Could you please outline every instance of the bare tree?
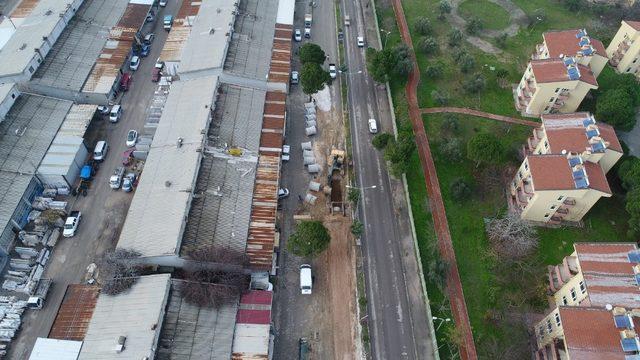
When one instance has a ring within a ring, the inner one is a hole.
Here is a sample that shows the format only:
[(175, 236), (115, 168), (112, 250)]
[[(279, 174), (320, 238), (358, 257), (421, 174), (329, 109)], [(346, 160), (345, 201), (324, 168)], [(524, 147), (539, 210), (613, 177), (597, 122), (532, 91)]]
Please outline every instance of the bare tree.
[(510, 213), (502, 218), (495, 218), (491, 219), (486, 222), (486, 229), (488, 236), (495, 251), (500, 255), (515, 259), (521, 258), (529, 254), (538, 247), (538, 239), (536, 230), (532, 224), (522, 219), (516, 213)]
[(239, 251), (231, 248), (213, 245), (190, 249), (187, 253), (187, 257), (194, 261), (205, 262), (211, 262), (224, 264), (241, 265), (248, 265), (248, 257), (244, 251)]
[(130, 288), (141, 274), (142, 266), (137, 259), (142, 255), (134, 250), (123, 249), (119, 248), (105, 253), (99, 263), (100, 276), (103, 280), (102, 288), (102, 292), (112, 295), (118, 294), (123, 292)]
[(200, 270), (196, 271), (188, 271), (183, 274), (186, 281), (181, 284), (181, 292), (186, 301), (201, 306), (213, 307), (217, 308), (222, 305), (236, 300), (237, 296), (249, 288), (250, 277), (242, 272), (217, 271), (207, 270)]

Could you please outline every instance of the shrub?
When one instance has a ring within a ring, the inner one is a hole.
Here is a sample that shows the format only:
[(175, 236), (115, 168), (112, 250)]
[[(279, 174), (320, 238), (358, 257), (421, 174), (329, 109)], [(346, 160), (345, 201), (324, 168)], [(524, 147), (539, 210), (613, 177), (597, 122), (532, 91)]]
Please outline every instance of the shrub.
[(331, 239), (330, 235), (326, 227), (319, 221), (310, 221), (301, 221), (297, 226), (295, 232), (291, 234), (287, 242), (287, 249), (294, 254), (300, 256), (316, 256), (327, 248)]
[(459, 61), (460, 70), (464, 73), (468, 73), (472, 71), (476, 65), (474, 57), (468, 54), (469, 53), (465, 53), (459, 58), (458, 63)]
[(467, 92), (472, 93), (478, 93), (485, 89), (486, 85), (486, 80), (483, 74), (477, 73), (470, 78), (464, 81), (463, 83), (463, 87)]
[(465, 28), (466, 32), (471, 35), (475, 35), (479, 33), (479, 32), (483, 30), (484, 26), (481, 20), (475, 17), (473, 17), (467, 21)]
[(508, 34), (504, 33), (501, 34), (495, 38), (496, 44), (497, 46), (501, 48), (505, 48), (506, 46), (507, 41), (508, 37)]
[(435, 38), (433, 37), (427, 37), (422, 39), (421, 39), (418, 44), (418, 48), (425, 54), (429, 55), (437, 53), (439, 50), (439, 46)]
[(458, 138), (454, 138), (444, 141), (442, 141), (440, 145), (440, 151), (443, 157), (447, 160), (451, 162), (456, 162), (460, 161), (463, 157), (463, 146), (462, 141)]
[(635, 124), (635, 115), (634, 100), (628, 91), (622, 87), (608, 90), (597, 98), (596, 109), (596, 117), (606, 122), (623, 131), (630, 131)]
[(476, 168), (481, 164), (497, 164), (502, 160), (503, 152), (503, 148), (502, 144), (494, 134), (486, 133), (479, 133), (472, 137), (467, 144), (467, 158), (476, 162)]
[(421, 35), (429, 35), (433, 33), (433, 28), (428, 18), (424, 17), (421, 17), (417, 19), (417, 20), (414, 27), (416, 32)]
[(458, 29), (454, 29), (449, 32), (448, 37), (448, 43), (450, 47), (454, 47), (459, 46), (462, 41), (464, 37), (463, 33), (459, 30)]
[(472, 191), (471, 185), (463, 178), (456, 178), (451, 182), (450, 189), (451, 196), (454, 200), (459, 201), (467, 199), (471, 195)]
[(435, 103), (441, 106), (445, 106), (448, 104), (449, 100), (449, 96), (446, 92), (442, 91), (434, 90), (431, 92), (431, 96)]
[(390, 142), (394, 141), (394, 136), (388, 133), (381, 133), (376, 135), (375, 135), (372, 140), (372, 144), (375, 148), (379, 150), (383, 150)]
[(434, 79), (442, 77), (444, 73), (444, 64), (440, 61), (438, 61), (428, 66), (425, 70), (425, 75), (430, 78)]

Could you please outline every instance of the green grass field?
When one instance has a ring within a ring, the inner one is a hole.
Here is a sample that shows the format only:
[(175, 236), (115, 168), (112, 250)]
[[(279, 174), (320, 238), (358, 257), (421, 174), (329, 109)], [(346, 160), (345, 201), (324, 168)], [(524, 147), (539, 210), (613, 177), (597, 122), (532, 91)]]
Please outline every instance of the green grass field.
[(496, 30), (500, 30), (505, 28), (510, 25), (510, 18), (508, 12), (500, 6), (486, 0), (467, 0), (460, 3), (458, 10), (459, 13), (464, 19), (469, 20), (472, 18), (476, 18), (481, 21), (485, 29)]

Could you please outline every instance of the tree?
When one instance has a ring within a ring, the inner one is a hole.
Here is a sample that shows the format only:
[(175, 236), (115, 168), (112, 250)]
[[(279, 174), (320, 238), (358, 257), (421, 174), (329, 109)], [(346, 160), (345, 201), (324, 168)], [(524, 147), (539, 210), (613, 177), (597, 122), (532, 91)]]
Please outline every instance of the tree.
[(428, 18), (424, 17), (419, 17), (416, 21), (414, 28), (417, 33), (421, 35), (428, 35), (432, 34), (433, 30), (432, 26)]
[(472, 187), (464, 178), (458, 177), (453, 180), (450, 185), (450, 192), (453, 199), (457, 201), (461, 201), (468, 198), (472, 192)]
[(418, 47), (423, 53), (428, 55), (437, 53), (439, 50), (439, 46), (435, 38), (433, 37), (427, 37), (421, 39), (418, 44)]
[(507, 43), (508, 35), (507, 33), (503, 33), (499, 35), (495, 38), (495, 39), (497, 46), (504, 49), (505, 48)]
[(626, 197), (626, 201), (625, 208), (628, 213), (630, 217), (628, 221), (629, 227), (629, 236), (634, 236), (640, 232), (640, 187), (637, 186), (631, 190), (627, 192)]
[(388, 133), (381, 133), (376, 135), (375, 135), (372, 140), (372, 144), (375, 148), (379, 150), (383, 150), (389, 143), (389, 142), (394, 141), (394, 136)]
[(364, 232), (364, 224), (360, 222), (360, 221), (356, 219), (353, 222), (350, 229), (352, 234), (356, 237), (359, 238)]
[(448, 37), (448, 43), (450, 47), (454, 47), (459, 46), (464, 37), (463, 33), (459, 30), (458, 29), (454, 29), (449, 32)]
[(443, 91), (434, 90), (431, 92), (431, 96), (434, 101), (435, 102), (439, 105), (441, 106), (445, 106), (447, 105), (449, 100), (449, 94)]
[(409, 162), (415, 148), (415, 143), (411, 134), (407, 132), (401, 132), (397, 141), (392, 141), (388, 143), (384, 153), (385, 160), (391, 162), (391, 172), (395, 177), (399, 177), (406, 172), (409, 166)]
[(509, 74), (507, 70), (501, 68), (496, 70), (496, 77), (499, 79), (505, 79), (507, 78)]
[(404, 43), (395, 47), (393, 51), (395, 63), (393, 68), (393, 72), (397, 75), (406, 78), (413, 69), (413, 62), (411, 58), (410, 49)]
[(450, 3), (446, 0), (441, 0), (439, 3), (439, 11), (442, 16), (444, 16), (444, 14), (448, 14), (451, 13), (452, 9), (452, 7)]
[(465, 52), (459, 56), (458, 60), (460, 68), (460, 70), (464, 73), (468, 73), (472, 71), (476, 65), (474, 57), (469, 54)]
[(476, 73), (470, 78), (469, 78), (463, 82), (463, 87), (467, 92), (472, 93), (478, 93), (485, 89), (486, 85), (486, 80), (484, 76), (480, 73)]
[(390, 67), (389, 62), (389, 51), (387, 50), (378, 51), (372, 48), (367, 48), (366, 53), (367, 68), (368, 72), (373, 79), (377, 82), (383, 83), (387, 81), (387, 74)]
[(475, 35), (479, 33), (482, 29), (483, 30), (484, 26), (481, 20), (475, 17), (473, 17), (467, 21), (465, 28), (466, 32), (471, 35)]
[(348, 200), (352, 203), (353, 207), (356, 207), (359, 201), (360, 197), (360, 190), (356, 188), (350, 187), (348, 193)]
[(211, 307), (218, 308), (223, 305), (237, 301), (237, 297), (244, 291), (249, 288), (250, 282), (250, 276), (241, 270), (231, 271), (218, 271), (206, 269), (202, 269), (194, 271), (185, 271), (183, 274), (184, 281), (179, 282), (180, 295), (188, 302), (203, 307)]
[(619, 166), (617, 172), (623, 186), (626, 190), (630, 190), (640, 185), (640, 159), (633, 157), (629, 157), (622, 162)]
[(138, 251), (119, 248), (114, 250), (106, 252), (99, 261), (98, 264), (102, 281), (102, 292), (111, 295), (115, 295), (123, 292), (129, 289), (137, 280), (141, 274), (142, 268), (138, 259), (141, 255)]
[(472, 137), (467, 144), (467, 158), (476, 162), (476, 168), (482, 164), (496, 164), (501, 161), (503, 154), (503, 147), (502, 145), (496, 136), (490, 133), (479, 133)]
[(449, 136), (457, 134), (459, 131), (458, 117), (454, 114), (450, 113), (446, 113), (445, 117), (440, 126), (441, 133), (445, 136)]
[(302, 70), (300, 75), (300, 79), (302, 86), (303, 92), (308, 95), (313, 94), (324, 88), (325, 84), (331, 80), (329, 73), (321, 68), (319, 64), (315, 63), (307, 63), (303, 65)]
[(486, 228), (489, 239), (495, 251), (507, 259), (514, 259), (522, 258), (530, 254), (537, 248), (539, 240), (534, 226), (529, 222), (521, 218), (518, 214), (509, 212), (505, 217), (489, 219), (486, 223)]
[(299, 49), (299, 54), (300, 60), (302, 64), (311, 63), (315, 63), (320, 65), (324, 63), (326, 59), (325, 53), (318, 44), (311, 43), (306, 43)]
[(289, 238), (287, 242), (287, 249), (294, 254), (300, 256), (316, 256), (327, 248), (331, 239), (330, 235), (326, 227), (319, 221), (306, 220), (299, 223), (294, 233)]
[(463, 146), (462, 141), (458, 138), (453, 138), (453, 139), (442, 141), (440, 145), (440, 151), (445, 159), (451, 162), (457, 162), (461, 160), (463, 156)]
[(567, 9), (573, 12), (575, 12), (581, 9), (583, 5), (581, 0), (564, 0), (564, 4)]
[(430, 65), (425, 69), (425, 73), (427, 77), (434, 79), (442, 77), (444, 73), (444, 65), (442, 61), (438, 61)]
[(630, 131), (635, 124), (635, 117), (634, 100), (627, 90), (623, 88), (615, 88), (606, 91), (597, 98), (596, 109), (596, 117), (612, 125), (620, 130), (626, 131)]

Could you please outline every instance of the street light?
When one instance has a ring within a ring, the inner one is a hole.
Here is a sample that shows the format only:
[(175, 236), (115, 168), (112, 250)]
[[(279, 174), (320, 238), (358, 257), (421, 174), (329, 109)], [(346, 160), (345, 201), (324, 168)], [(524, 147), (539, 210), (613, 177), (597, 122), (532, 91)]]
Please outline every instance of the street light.
[(436, 332), (445, 322), (449, 322), (452, 320), (449, 318), (441, 318), (434, 316), (432, 316), (433, 321), (434, 320), (438, 320), (442, 321), (440, 323), (435, 330)]
[(388, 39), (388, 37), (392, 31), (387, 31), (383, 29), (381, 29), (379, 30), (385, 34), (385, 38), (384, 42), (383, 49), (386, 48), (386, 44)]

